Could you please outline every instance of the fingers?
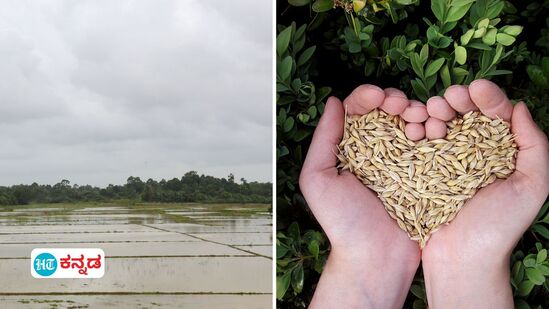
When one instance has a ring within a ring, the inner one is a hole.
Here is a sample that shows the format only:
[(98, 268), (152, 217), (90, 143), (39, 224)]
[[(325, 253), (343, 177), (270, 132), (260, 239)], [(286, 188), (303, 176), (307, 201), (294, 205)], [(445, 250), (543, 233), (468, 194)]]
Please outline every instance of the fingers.
[(399, 115), (404, 112), (405, 109), (409, 106), (409, 102), (404, 92), (401, 91), (395, 88), (387, 88), (384, 90), (385, 98), (383, 102), (379, 108), (390, 115)]
[(374, 85), (366, 84), (357, 87), (344, 101), (345, 109), (346, 107), (348, 115), (361, 115), (366, 114), (376, 108), (380, 107), (384, 101), (385, 97), (385, 92), (380, 88)]
[(514, 107), (511, 122), (511, 132), (516, 135), (516, 143), (518, 147), (518, 153), (516, 163), (516, 168), (519, 173), (513, 174), (513, 181), (519, 182), (524, 182), (533, 181), (534, 184), (541, 184), (544, 188), (541, 193), (541, 198), (545, 201), (549, 184), (549, 145), (545, 134), (537, 126), (533, 120), (531, 115), (526, 105), (522, 101)]
[(337, 159), (336, 155), (337, 151), (337, 146), (342, 138), (344, 127), (344, 110), (340, 100), (334, 97), (330, 97), (325, 107), (324, 112), (314, 133), (310, 147), (307, 154), (306, 159), (303, 165), (302, 174), (321, 172), (332, 168), (334, 173), (337, 173), (336, 166)]
[(431, 116), (443, 121), (450, 121), (456, 117), (456, 112), (448, 103), (443, 97), (437, 96), (429, 98), (426, 104), (428, 113)]
[(448, 103), (453, 109), (461, 114), (465, 114), (471, 111), (479, 110), (478, 108), (473, 102), (470, 97), (469, 92), (468, 86), (464, 85), (453, 85), (448, 87), (444, 93), (444, 97)]
[(450, 121), (456, 117), (458, 113), (462, 114), (479, 109), (482, 113), (491, 118), (499, 117), (509, 122), (513, 111), (511, 102), (497, 85), (487, 80), (475, 80), (470, 86), (456, 85), (451, 86), (444, 92), (444, 97), (436, 96), (429, 99), (425, 105), (416, 101), (409, 101), (403, 92), (394, 88), (387, 88), (383, 90), (375, 85), (363, 85), (356, 88), (344, 101), (348, 113), (360, 115), (368, 113), (377, 107), (390, 115), (400, 115), (406, 122), (405, 134), (410, 139), (416, 141), (426, 137), (430, 139), (437, 139), (445, 137), (447, 130), (445, 122)]
[(400, 116), (406, 121), (408, 122), (417, 123), (421, 123), (427, 120), (429, 116), (426, 106), (422, 103), (418, 101), (414, 100), (410, 100), (410, 105), (404, 110)]
[(447, 130), (446, 123), (443, 121), (439, 119), (433, 117), (429, 117), (425, 123), (425, 131), (427, 139), (431, 139), (429, 140), (443, 138), (446, 136)]
[(413, 141), (417, 141), (422, 139), (424, 138), (426, 133), (424, 125), (420, 123), (407, 123), (405, 127), (405, 133), (406, 137)]
[(400, 116), (404, 119), (407, 123), (405, 127), (405, 134), (410, 140), (415, 141), (422, 140), (425, 136), (425, 128), (423, 124), (429, 117), (426, 107), (423, 103), (415, 100), (410, 100), (410, 104), (403, 112)]
[(476, 80), (471, 83), (468, 88), (470, 97), (473, 103), (479, 108), (482, 113), (488, 117), (493, 118), (499, 117), (506, 121), (510, 121), (513, 110), (512, 104), (503, 91), (495, 84), (491, 81), (480, 79), (481, 80)]

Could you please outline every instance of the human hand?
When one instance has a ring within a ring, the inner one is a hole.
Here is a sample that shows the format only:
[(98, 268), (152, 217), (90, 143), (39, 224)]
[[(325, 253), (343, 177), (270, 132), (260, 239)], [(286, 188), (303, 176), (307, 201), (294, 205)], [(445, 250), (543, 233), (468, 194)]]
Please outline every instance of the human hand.
[[(406, 233), (399, 228), (394, 220), (390, 218), (376, 194), (365, 186), (349, 171), (338, 173), (336, 166), (337, 146), (342, 138), (344, 126), (344, 107), (338, 99), (332, 97), (328, 101), (315, 133), (300, 175), (300, 187), (313, 213), (328, 237), (332, 248), (328, 262), (324, 270), (311, 303), (310, 307), (343, 308), (402, 308), (403, 304), (420, 261), (420, 251), (417, 243), (409, 239)], [(396, 114), (401, 113), (410, 104), (404, 93), (395, 89), (383, 89), (370, 85), (364, 85), (357, 88), (345, 101), (348, 114), (365, 114), (378, 107)]]
[(433, 234), (422, 253), (422, 258), (428, 301), (431, 308), (513, 308), (513, 302), (509, 278), (509, 263), (510, 253), (525, 231), (532, 222), (549, 193), (549, 145), (546, 136), (535, 124), (525, 104), (521, 102), (514, 107), (498, 86), (486, 80), (476, 80), (469, 86), (453, 86), (448, 88), (443, 98), (437, 98), (437, 105), (426, 103), (430, 115), (433, 107), (441, 117), (455, 117), (456, 111), (464, 113), (478, 108), (482, 113), (491, 118), (498, 116), (511, 123), (512, 133), (516, 135), (516, 142), (518, 149), (515, 172), (506, 180), (499, 180), (480, 190), (468, 201), (455, 219), (449, 224)]

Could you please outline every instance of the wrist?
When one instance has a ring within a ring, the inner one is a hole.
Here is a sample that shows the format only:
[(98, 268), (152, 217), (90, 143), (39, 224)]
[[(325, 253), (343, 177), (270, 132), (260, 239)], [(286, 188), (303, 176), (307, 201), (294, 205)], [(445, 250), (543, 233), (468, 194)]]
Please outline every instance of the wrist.
[(329, 258), (339, 265), (344, 265), (355, 272), (364, 276), (373, 276), (382, 274), (394, 276), (398, 278), (402, 278), (413, 277), (418, 269), (421, 257), (419, 251), (407, 251), (387, 247), (374, 249), (370, 248), (344, 248), (332, 247)]
[(509, 255), (502, 255), (495, 256), (485, 255), (481, 257), (473, 257), (466, 254), (441, 252), (432, 253), (422, 256), (422, 264), (428, 301), (431, 308), (463, 308), (467, 307), (486, 308), (512, 308), (513, 304), (512, 293), (509, 278)]
[(361, 308), (402, 308), (419, 263), (401, 262), (386, 259), (387, 255), (375, 254), (367, 254), (363, 251), (357, 250), (353, 252), (333, 248), (331, 252), (311, 306), (330, 307), (325, 300), (316, 299), (318, 293), (322, 293), (321, 288), (330, 279), (337, 283), (337, 277), (341, 277), (341, 284), (337, 285), (338, 293), (341, 293), (336, 307)]

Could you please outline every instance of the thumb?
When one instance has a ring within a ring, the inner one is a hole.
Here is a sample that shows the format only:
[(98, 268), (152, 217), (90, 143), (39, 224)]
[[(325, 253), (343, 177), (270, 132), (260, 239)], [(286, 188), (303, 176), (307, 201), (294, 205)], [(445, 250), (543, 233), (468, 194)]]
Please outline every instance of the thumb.
[(545, 200), (549, 190), (549, 144), (544, 132), (539, 129), (533, 120), (531, 115), (525, 103), (521, 102), (514, 106), (511, 122), (511, 132), (517, 136), (515, 140), (518, 147), (518, 152), (516, 162), (516, 171), (512, 176), (512, 181), (519, 184), (520, 186), (525, 185), (540, 195), (539, 198)]
[(302, 174), (307, 174), (321, 172), (330, 169), (335, 173), (337, 172), (336, 168), (337, 156), (336, 158), (337, 146), (342, 138), (344, 126), (344, 112), (342, 104), (340, 100), (334, 97), (329, 97), (322, 116), (314, 133), (310, 147), (308, 151), (306, 159), (303, 165)]

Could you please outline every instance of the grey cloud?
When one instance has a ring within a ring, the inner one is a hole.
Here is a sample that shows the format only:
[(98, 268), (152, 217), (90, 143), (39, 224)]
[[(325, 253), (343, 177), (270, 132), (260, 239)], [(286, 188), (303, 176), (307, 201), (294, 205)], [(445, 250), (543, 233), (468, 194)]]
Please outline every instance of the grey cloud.
[[(0, 185), (38, 181), (52, 184), (65, 177), (77, 183), (101, 185), (124, 182), (128, 175), (161, 178), (178, 177), (190, 169), (219, 176), (234, 172), (237, 178), (266, 181), (272, 178), (271, 165), (272, 142), (271, 131), (271, 3), (259, 1), (203, 1), (150, 1), (0, 1), (0, 74), (6, 83), (0, 84), (0, 136), (3, 146), (0, 150)], [(253, 7), (254, 14), (247, 13)]]

